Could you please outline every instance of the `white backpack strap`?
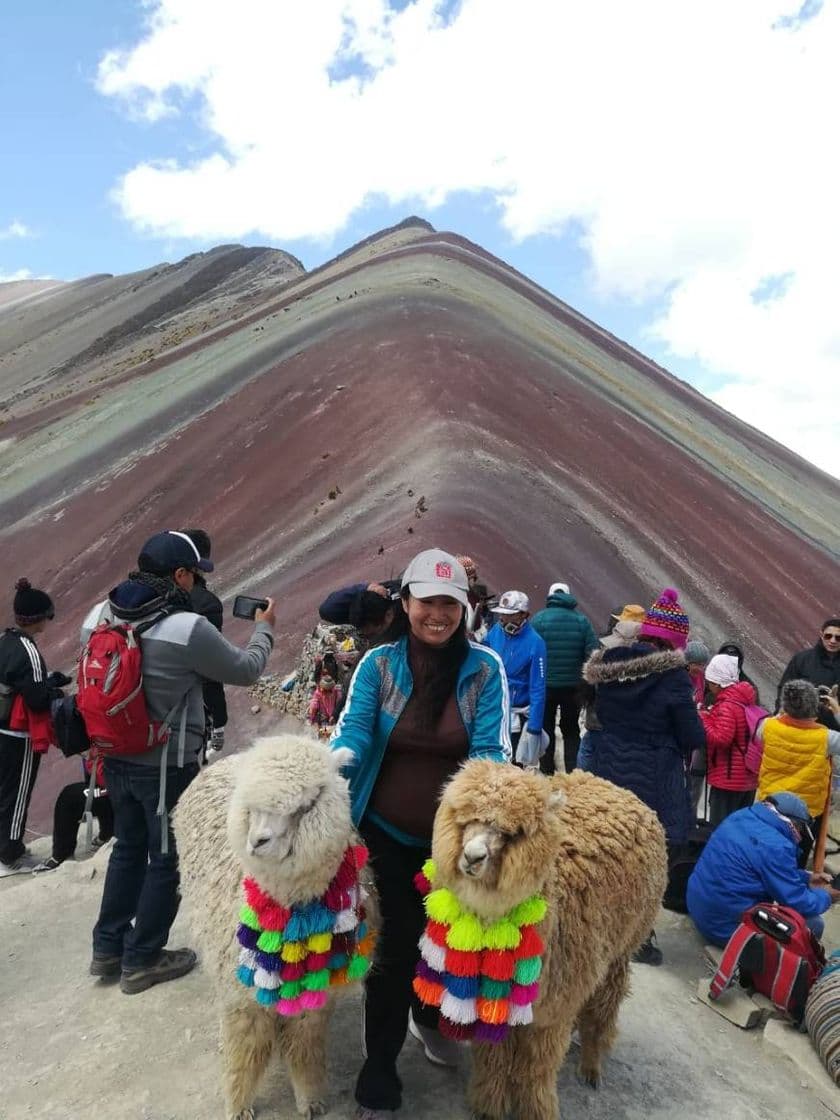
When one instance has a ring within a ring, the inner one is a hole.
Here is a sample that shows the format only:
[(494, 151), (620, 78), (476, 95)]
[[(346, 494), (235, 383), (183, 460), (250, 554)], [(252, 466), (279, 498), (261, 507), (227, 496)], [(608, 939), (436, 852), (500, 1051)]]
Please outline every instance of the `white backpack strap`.
[(161, 819), (161, 854), (168, 854), (168, 814), (166, 806), (166, 789), (167, 767), (169, 742), (168, 738), (162, 747), (159, 792), (159, 800), (156, 813)]
[(93, 819), (92, 806), (96, 787), (97, 761), (94, 757), (92, 761), (90, 780), (86, 792), (86, 796), (83, 820), (85, 824), (85, 847), (88, 852), (92, 851), (93, 835)]

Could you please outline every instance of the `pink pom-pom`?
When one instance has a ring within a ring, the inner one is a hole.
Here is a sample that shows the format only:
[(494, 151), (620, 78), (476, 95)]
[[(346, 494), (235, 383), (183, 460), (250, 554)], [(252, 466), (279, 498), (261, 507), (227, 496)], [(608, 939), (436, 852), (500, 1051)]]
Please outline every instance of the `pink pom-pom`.
[(305, 1010), (317, 1010), (321, 1008), (325, 1005), (327, 998), (327, 990), (316, 990), (314, 991), (304, 990), (298, 998), (301, 1008)]
[(670, 603), (676, 603), (679, 597), (679, 593), (676, 589), (668, 587), (664, 589), (660, 597), (660, 601)]

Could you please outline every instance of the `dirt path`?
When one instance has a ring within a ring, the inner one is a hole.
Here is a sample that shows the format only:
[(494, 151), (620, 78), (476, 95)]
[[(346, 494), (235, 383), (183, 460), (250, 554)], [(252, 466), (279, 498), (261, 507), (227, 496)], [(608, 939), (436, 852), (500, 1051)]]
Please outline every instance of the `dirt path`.
[[(97, 912), (107, 851), (39, 879), (21, 877), (0, 883), (0, 1005), (3, 1009), (4, 1045), (0, 1050), (0, 1117), (4, 1120), (85, 1120), (99, 1113), (115, 1120), (222, 1120), (224, 1115), (219, 1091), (216, 1028), (207, 980), (200, 969), (188, 977), (132, 998), (122, 995), (117, 986), (88, 977), (89, 933)], [(703, 970), (701, 944), (684, 919), (663, 915), (659, 936), (667, 961), (661, 970), (634, 966), (633, 994), (622, 1011), (620, 1036), (597, 1093), (576, 1082), (573, 1050), (560, 1078), (563, 1116), (600, 1120), (654, 1120), (680, 1116), (700, 1120), (819, 1120), (840, 1114), (839, 1095), (828, 1082), (808, 1081), (794, 1064), (767, 1047), (758, 1031), (742, 1032), (697, 1003), (693, 991)], [(431, 1068), (410, 1039), (402, 1059), (407, 1120), (465, 1120), (464, 1075)], [(358, 999), (343, 1005), (334, 1022), (331, 1051), (330, 1117), (353, 1116), (352, 1087), (359, 1060)], [(297, 1115), (281, 1072), (277, 1071), (265, 1084), (259, 1103), (261, 1120), (290, 1120)], [(189, 943), (188, 914), (180, 914), (173, 933), (172, 945)]]

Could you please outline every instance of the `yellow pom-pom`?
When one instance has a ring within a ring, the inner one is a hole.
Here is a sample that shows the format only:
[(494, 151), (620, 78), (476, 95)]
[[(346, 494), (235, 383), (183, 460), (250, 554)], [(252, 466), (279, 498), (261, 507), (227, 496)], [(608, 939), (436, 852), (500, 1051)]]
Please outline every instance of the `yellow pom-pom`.
[(421, 871), (422, 873), (430, 883), (433, 883), (436, 876), (436, 865), (434, 860), (430, 858), (426, 860), (422, 866)]
[(489, 925), (484, 932), (484, 947), (491, 949), (501, 950), (518, 948), (521, 936), (518, 927), (508, 920), (502, 920)]
[(329, 952), (332, 942), (332, 933), (321, 933), (312, 935), (307, 938), (306, 946), (311, 952), (319, 954)]
[(538, 924), (544, 919), (547, 908), (546, 900), (538, 894), (523, 901), (513, 908), (507, 916), (508, 920), (518, 926)]
[(465, 912), (453, 922), (446, 936), (446, 941), (449, 948), (467, 952), (476, 952), (484, 947), (484, 928), (476, 916)]
[(286, 962), (291, 963), (297, 963), (305, 959), (307, 955), (307, 947), (301, 942), (288, 942), (282, 946), (281, 953), (281, 959)]
[(455, 895), (447, 889), (437, 889), (429, 893), (425, 899), (425, 906), (427, 914), (432, 920), (444, 924), (452, 924), (458, 919), (462, 911), (461, 905)]

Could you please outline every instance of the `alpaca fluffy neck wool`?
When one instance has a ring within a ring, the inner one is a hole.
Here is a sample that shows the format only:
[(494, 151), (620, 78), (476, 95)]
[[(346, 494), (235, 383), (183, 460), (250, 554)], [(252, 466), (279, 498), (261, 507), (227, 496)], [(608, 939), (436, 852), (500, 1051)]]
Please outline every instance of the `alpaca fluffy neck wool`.
[(414, 882), (423, 895), (428, 921), (420, 943), (421, 954), (413, 989), (422, 1002), (440, 1009), (440, 1033), (456, 1039), (496, 1043), (503, 1041), (512, 1025), (526, 1025), (533, 1021), (533, 1004), (538, 997), (544, 945), (535, 927), (545, 916), (547, 907), (544, 898), (537, 894), (513, 907), (502, 919), (488, 924), (462, 906), (456, 895), (447, 889), (432, 889), (436, 874), (434, 861), (428, 860)]
[(367, 861), (369, 851), (362, 845), (347, 847), (335, 877), (320, 898), (287, 908), (262, 890), (254, 879), (245, 877), (243, 886), (246, 902), (241, 908), (237, 938), (241, 946), (237, 978), (246, 986), (255, 988), (256, 1001), (286, 1017), (324, 1007), (330, 988), (360, 980), (368, 970), (374, 940), (366, 925), (364, 901), (367, 895), (359, 880), (359, 872)]

